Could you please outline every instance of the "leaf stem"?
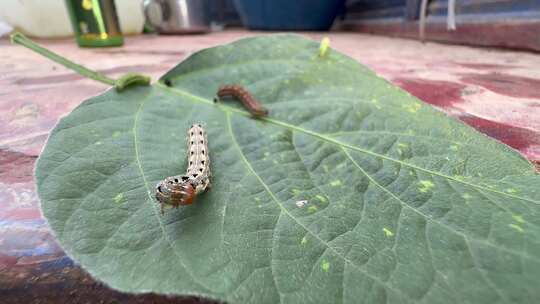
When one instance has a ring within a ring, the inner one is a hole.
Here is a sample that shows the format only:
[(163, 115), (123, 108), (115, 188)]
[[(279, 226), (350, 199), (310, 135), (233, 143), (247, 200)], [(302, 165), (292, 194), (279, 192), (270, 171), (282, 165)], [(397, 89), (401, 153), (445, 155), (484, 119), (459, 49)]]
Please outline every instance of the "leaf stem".
[(103, 83), (108, 85), (115, 86), (115, 80), (106, 76), (106, 75), (100, 73), (89, 69), (81, 65), (75, 63), (45, 48), (39, 45), (31, 40), (21, 33), (17, 32), (10, 36), (12, 43), (19, 44), (26, 47), (31, 50), (41, 55), (62, 65), (67, 68), (72, 70), (83, 76)]

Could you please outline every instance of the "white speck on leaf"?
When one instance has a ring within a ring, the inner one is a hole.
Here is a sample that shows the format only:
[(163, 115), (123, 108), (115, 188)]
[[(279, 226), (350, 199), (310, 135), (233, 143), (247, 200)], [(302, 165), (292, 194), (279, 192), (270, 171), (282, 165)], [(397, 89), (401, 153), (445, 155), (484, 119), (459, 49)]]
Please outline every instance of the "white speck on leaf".
[(307, 203), (308, 205), (308, 201), (306, 200), (301, 200), (296, 202), (296, 206), (300, 208), (304, 207)]

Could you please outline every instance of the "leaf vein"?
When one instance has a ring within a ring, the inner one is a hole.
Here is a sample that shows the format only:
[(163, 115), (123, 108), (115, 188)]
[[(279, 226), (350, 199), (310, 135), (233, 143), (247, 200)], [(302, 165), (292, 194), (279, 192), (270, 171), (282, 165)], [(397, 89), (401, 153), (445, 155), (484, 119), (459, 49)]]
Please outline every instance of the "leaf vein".
[(376, 277), (370, 274), (358, 266), (352, 261), (348, 259), (337, 251), (336, 249), (330, 246), (327, 242), (322, 239), (315, 233), (310, 230), (290, 213), (277, 198), (268, 186), (262, 179), (255, 171), (245, 156), (238, 143), (233, 133), (230, 119), (230, 115), (231, 114), (227, 113), (227, 118), (229, 129), (235, 145), (236, 146), (241, 158), (245, 164), (248, 171), (255, 176), (255, 177), (283, 212), (285, 214), (292, 219), (295, 223), (301, 227), (309, 233), (322, 244), (333, 252), (338, 257), (354, 266), (358, 271), (379, 284), (384, 287), (395, 292), (404, 296), (409, 299), (411, 299), (410, 296), (402, 292), (402, 291), (384, 283), (383, 281)]
[[(540, 201), (508, 193), (494, 189), (491, 189), (475, 184), (438, 172), (427, 169), (384, 155), (348, 144), (310, 130), (287, 123), (279, 120), (268, 118), (261, 118), (261, 120), (312, 136), (328, 142), (338, 146), (347, 148), (379, 158), (385, 159), (417, 170), (422, 171), (454, 181), (475, 188), (481, 189), (490, 192), (497, 193), (501, 195), (518, 199), (540, 205)], [(201, 103), (211, 106), (215, 106), (213, 102), (204, 98), (176, 88), (168, 87), (158, 83), (156, 86), (166, 91), (186, 97), (193, 102)], [(232, 113), (250, 117), (248, 112), (241, 110), (222, 104), (218, 104), (216, 107), (227, 113)]]
[(186, 271), (188, 275), (192, 277), (195, 282), (208, 291), (212, 289), (204, 284), (193, 275), (192, 271), (188, 269), (182, 258), (175, 249), (172, 242), (168, 237), (163, 224), (160, 217), (159, 213), (156, 208), (158, 204), (151, 204), (153, 200), (148, 182), (143, 170), (140, 158), (140, 152), (138, 146), (138, 134), (137, 129), (138, 121), (144, 105), (150, 98), (145, 98), (140, 104), (134, 115), (134, 121), (132, 131), (134, 141), (135, 161), (139, 170), (141, 176), (149, 199), (144, 202), (150, 202), (150, 207), (151, 207), (154, 212), (154, 215), (159, 224), (163, 236), (167, 243), (170, 247), (174, 255), (177, 255), (178, 261)]

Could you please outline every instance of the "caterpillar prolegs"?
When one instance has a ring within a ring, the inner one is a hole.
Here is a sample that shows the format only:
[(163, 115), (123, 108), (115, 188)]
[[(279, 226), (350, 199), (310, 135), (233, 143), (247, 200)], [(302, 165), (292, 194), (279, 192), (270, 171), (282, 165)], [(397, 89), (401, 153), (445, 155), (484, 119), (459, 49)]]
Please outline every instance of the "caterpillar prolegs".
[(196, 195), (200, 194), (210, 187), (210, 177), (211, 175), (206, 132), (200, 124), (193, 124), (188, 131), (188, 167), (185, 174), (168, 177), (156, 185), (156, 198), (161, 206), (162, 214), (164, 205), (168, 205), (176, 207), (183, 205), (187, 205), (192, 204), (195, 200)]

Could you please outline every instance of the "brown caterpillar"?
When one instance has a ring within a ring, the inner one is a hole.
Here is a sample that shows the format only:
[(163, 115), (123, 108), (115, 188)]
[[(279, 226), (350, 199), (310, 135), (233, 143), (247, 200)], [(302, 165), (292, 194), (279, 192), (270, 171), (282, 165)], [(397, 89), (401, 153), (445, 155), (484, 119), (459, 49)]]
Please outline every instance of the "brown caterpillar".
[(263, 117), (268, 115), (268, 109), (264, 108), (261, 103), (254, 98), (253, 95), (240, 85), (233, 84), (231, 85), (223, 85), (218, 89), (217, 96), (214, 100), (215, 103), (221, 98), (229, 96), (233, 97), (241, 101), (244, 106), (250, 112), (252, 116), (257, 117)]
[(187, 205), (192, 204), (195, 200), (196, 195), (201, 193), (210, 187), (210, 162), (208, 154), (207, 138), (206, 133), (200, 124), (194, 124), (188, 131), (188, 166), (186, 174), (173, 176), (169, 177), (157, 184), (156, 189), (156, 198), (160, 204), (162, 213), (164, 205), (168, 205), (176, 207), (183, 205)]

